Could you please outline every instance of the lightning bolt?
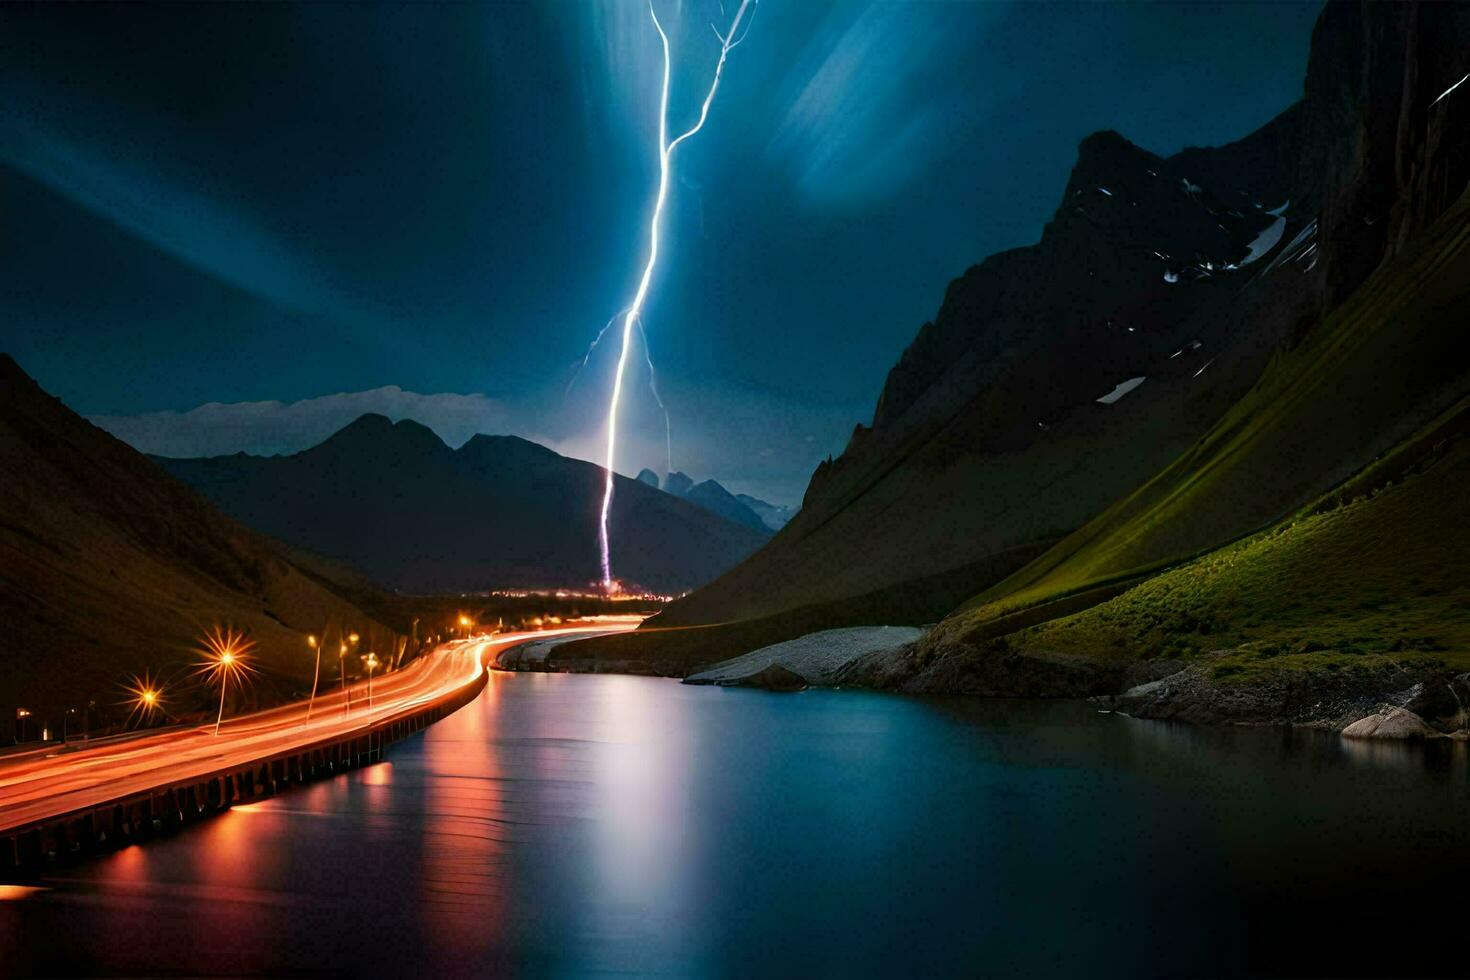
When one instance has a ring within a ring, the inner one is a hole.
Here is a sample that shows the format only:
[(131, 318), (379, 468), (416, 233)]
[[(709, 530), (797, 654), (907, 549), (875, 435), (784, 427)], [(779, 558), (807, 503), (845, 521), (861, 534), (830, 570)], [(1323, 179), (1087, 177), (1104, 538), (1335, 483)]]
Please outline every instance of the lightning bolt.
[(641, 317), (638, 322), (638, 327), (649, 375), (649, 388), (657, 405), (663, 414), (666, 426), (666, 474), (673, 472), (672, 457), (671, 416), (661, 397), (657, 387), (656, 376), (656, 371), (651, 355), (651, 351)]
[(678, 146), (698, 133), (704, 126), (721, 80), (729, 53), (746, 38), (751, 21), (745, 18), (755, 0), (741, 0), (729, 29), (723, 34), (714, 29), (720, 44), (720, 54), (697, 120), (692, 127), (672, 140), (668, 138), (668, 107), (671, 71), (671, 62), (669, 41), (650, 0), (649, 13), (662, 45), (663, 64), (658, 137), (659, 180), (652, 214), (649, 221), (649, 243), (646, 262), (633, 299), (623, 314), (619, 352), (608, 410), (604, 492), (601, 509), (599, 537), (603, 588), (610, 591), (614, 588), (611, 566), (609, 522), (614, 491), (618, 412), (634, 324), (638, 323), (658, 260), (660, 223), (668, 192), (672, 154)]
[[(672, 460), (671, 415), (657, 387), (656, 369), (652, 357), (647, 335), (640, 315), (638, 319), (638, 327), (648, 372), (648, 382), (650, 391), (658, 407), (663, 414), (666, 426), (666, 473), (673, 472)], [(600, 344), (603, 338), (618, 319), (624, 316), (626, 312), (619, 312), (612, 317), (598, 333), (589, 346), (582, 359), (576, 364), (564, 392), (564, 398), (568, 397), (595, 350)]]

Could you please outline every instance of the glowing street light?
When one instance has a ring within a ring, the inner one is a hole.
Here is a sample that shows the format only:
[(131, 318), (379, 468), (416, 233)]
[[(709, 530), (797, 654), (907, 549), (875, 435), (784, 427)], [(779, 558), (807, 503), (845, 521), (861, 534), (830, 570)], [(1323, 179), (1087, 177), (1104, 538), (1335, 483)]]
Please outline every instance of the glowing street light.
[(162, 688), (146, 673), (140, 677), (134, 676), (124, 689), (129, 698), (126, 702), (132, 708), (128, 717), (129, 724), (136, 717), (141, 721), (151, 720), (156, 714), (163, 711), (164, 699)]
[(342, 689), (344, 693), (344, 714), (350, 713), (350, 690), (346, 684), (345, 671), (345, 660), (348, 650), (348, 642), (355, 647), (360, 639), (359, 633), (353, 632), (348, 635), (346, 643), (339, 644), (339, 670)]
[(371, 708), (373, 702), (372, 683), (373, 674), (374, 670), (380, 663), (375, 653), (371, 651), (364, 659), (368, 672), (368, 694), (369, 708)]
[(339, 643), (339, 671), (341, 686), (342, 689), (350, 701), (350, 694), (346, 694), (347, 690), (345, 678), (345, 659), (347, 652), (347, 644), (344, 642)]
[(218, 736), (221, 725), (226, 692), (230, 681), (235, 678), (242, 683), (252, 668), (248, 665), (246, 655), (253, 645), (245, 636), (230, 629), (222, 631), (217, 627), (203, 639), (205, 659), (199, 666), (201, 672), (210, 682), (219, 682), (221, 689), (219, 708), (214, 734)]
[(313, 686), (308, 706), (307, 719), (310, 719), (319, 682), (321, 649), (319, 641), (315, 635), (308, 635), (307, 644), (315, 653), (315, 666)]

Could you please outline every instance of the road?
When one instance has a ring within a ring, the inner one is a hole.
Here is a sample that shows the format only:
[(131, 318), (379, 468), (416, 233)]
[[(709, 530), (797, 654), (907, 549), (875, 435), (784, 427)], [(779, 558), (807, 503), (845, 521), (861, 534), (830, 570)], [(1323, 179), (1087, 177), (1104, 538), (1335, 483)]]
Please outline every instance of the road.
[(449, 642), (398, 670), (373, 679), (371, 704), (366, 681), (349, 686), (346, 697), (340, 688), (319, 694), (312, 706), (306, 700), (224, 720), (217, 737), (212, 723), (140, 733), (132, 737), (105, 740), (85, 747), (54, 745), (0, 759), (0, 832), (188, 779), (345, 737), (376, 724), (403, 717), (457, 693), (478, 680), (495, 654), (524, 641), (562, 634), (610, 632), (634, 628), (634, 622), (497, 635)]

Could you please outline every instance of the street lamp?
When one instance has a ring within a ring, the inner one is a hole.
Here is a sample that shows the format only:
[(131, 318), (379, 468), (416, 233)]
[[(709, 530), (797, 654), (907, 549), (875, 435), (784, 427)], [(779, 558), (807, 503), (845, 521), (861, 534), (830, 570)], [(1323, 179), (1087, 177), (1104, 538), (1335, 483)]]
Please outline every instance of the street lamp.
[(339, 643), (339, 671), (341, 686), (345, 696), (346, 694), (345, 669), (345, 658), (347, 650), (347, 646), (345, 642)]
[(24, 742), (24, 728), (25, 720), (31, 716), (31, 712), (25, 708), (21, 707), (16, 709), (17, 727), (17, 742)]
[(212, 682), (219, 682), (221, 689), (219, 706), (214, 734), (218, 736), (221, 726), (226, 692), (231, 679), (243, 680), (251, 669), (246, 661), (246, 654), (253, 644), (242, 635), (229, 629), (222, 631), (216, 627), (204, 640), (205, 661), (199, 665), (201, 673)]
[(124, 690), (129, 696), (128, 704), (132, 707), (128, 719), (129, 724), (136, 715), (141, 720), (150, 720), (157, 713), (162, 711), (165, 699), (161, 689), (146, 672), (142, 677), (134, 676)]
[(320, 670), (320, 658), (321, 654), (320, 645), (315, 635), (307, 635), (307, 645), (315, 652), (315, 668), (313, 686), (308, 706), (307, 719), (310, 719), (318, 687)]
[[(345, 659), (348, 649), (348, 644), (339, 644), (339, 666), (341, 683), (344, 694), (344, 713), (350, 713), (350, 690), (346, 684), (345, 673)], [(358, 633), (354, 632), (348, 635), (347, 640), (354, 647), (358, 644), (360, 637)]]
[(368, 671), (368, 692), (369, 708), (371, 709), (373, 701), (372, 684), (373, 673), (375, 668), (380, 664), (375, 653), (370, 651), (365, 660)]

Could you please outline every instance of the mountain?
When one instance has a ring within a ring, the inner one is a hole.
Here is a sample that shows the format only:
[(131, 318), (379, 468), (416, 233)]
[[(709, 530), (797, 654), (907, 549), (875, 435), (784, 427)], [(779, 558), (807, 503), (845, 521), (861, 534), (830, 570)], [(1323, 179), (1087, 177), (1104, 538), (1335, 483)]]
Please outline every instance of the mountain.
[(797, 508), (785, 505), (775, 505), (746, 494), (737, 494), (736, 499), (755, 513), (770, 530), (777, 531), (786, 525), (796, 513)]
[(682, 498), (694, 487), (694, 480), (681, 472), (672, 472), (666, 475), (663, 488), (666, 492)]
[(329, 576), (322, 567), (297, 559), (283, 546), (233, 521), (133, 449), (84, 420), (42, 390), (10, 357), (0, 354), (0, 623), (0, 704), (25, 706), (41, 717), (46, 709), (95, 701), (109, 708), (118, 702), (129, 675), (181, 676), (197, 658), (201, 634), (215, 625), (247, 631), (256, 644), (253, 656), (260, 671), (250, 694), (260, 702), (283, 697), (310, 685), (313, 666), (304, 638), (330, 624), (347, 624), (367, 636), (392, 637), (392, 625), (375, 608), (377, 596), (365, 586)]
[[(1273, 168), (1250, 180), (1232, 169), (1233, 185), (1211, 189), (1194, 171), (1203, 150), (1164, 159), (1134, 146), (1113, 132), (1084, 139), (1061, 203), (1038, 244), (993, 256), (951, 284), (934, 321), (923, 326), (886, 381), (870, 425), (857, 425), (845, 453), (816, 470), (797, 516), (759, 554), (661, 615), (666, 626), (748, 619), (890, 589), (940, 574), (973, 593), (994, 583), (986, 577), (1013, 570), (993, 560), (1008, 553), (1016, 564), (1075, 528), (1182, 452), (1251, 385), (1306, 310), (1307, 294), (1280, 276), (1259, 276), (1312, 220), (1307, 205), (1269, 196), (1285, 179)], [(1301, 113), (1294, 111), (1220, 154), (1276, 160), (1258, 147), (1294, 143)], [(950, 611), (938, 604), (921, 614), (930, 622)]]
[[(858, 425), (844, 453), (817, 468), (799, 514), (761, 552), (651, 620), (643, 638), (618, 641), (622, 657), (641, 641), (669, 662), (700, 657), (720, 636), (740, 634), (724, 650), (885, 614), (894, 622), (942, 622), (905, 666), (921, 677), (940, 661), (954, 669), (925, 689), (942, 690), (969, 665), (985, 677), (995, 638), (1114, 599), (1152, 574), (1274, 525), (1373, 464), (1466, 392), (1461, 326), (1470, 307), (1464, 202), (1470, 164), (1470, 88), (1454, 89), (1470, 69), (1470, 5), (1326, 5), (1314, 31), (1302, 99), (1259, 130), (1232, 144), (1159, 157), (1108, 131), (1084, 139), (1060, 204), (1037, 244), (992, 256), (951, 284), (933, 322), (925, 324), (888, 376), (870, 425)], [(705, 625), (678, 652), (675, 627)]]
[[(772, 527), (751, 507), (713, 480), (707, 480), (697, 484), (688, 476), (680, 471), (667, 474), (663, 488), (666, 492), (689, 502), (727, 520), (765, 535), (776, 528)], [(645, 475), (654, 479), (649, 485), (658, 486), (656, 478), (648, 469), (639, 474), (640, 481), (648, 483)]]
[(765, 534), (771, 530), (758, 514), (714, 480), (707, 480), (692, 486), (683, 498), (731, 521)]
[[(455, 451), (421, 424), (369, 414), (361, 417), (314, 448), (288, 456), (258, 457), (241, 454), (203, 459), (158, 459), (158, 463), (243, 523), (311, 551), (354, 566), (382, 585), (408, 592), (477, 591), (504, 586), (554, 587), (585, 584), (599, 580), (598, 522), (604, 483), (603, 469), (516, 437), (477, 435)], [(763, 543), (764, 533), (732, 523), (640, 482), (619, 476), (616, 481), (611, 527), (615, 574), (626, 582), (674, 593), (701, 584), (733, 565)]]

